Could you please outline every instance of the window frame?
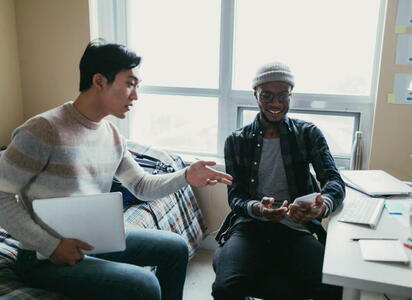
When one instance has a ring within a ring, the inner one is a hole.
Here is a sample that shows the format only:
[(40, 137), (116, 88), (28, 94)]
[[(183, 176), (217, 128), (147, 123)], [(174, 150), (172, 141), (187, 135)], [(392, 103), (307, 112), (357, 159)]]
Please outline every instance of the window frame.
[[(314, 110), (310, 110), (304, 109), (306, 110), (296, 109), (290, 109), (289, 112), (292, 113), (311, 114), (333, 116), (344, 116), (348, 117), (349, 116), (354, 118), (354, 129), (352, 135), (352, 140), (354, 139), (356, 131), (358, 131), (360, 126), (360, 112), (344, 112), (336, 111)], [(350, 156), (343, 154), (334, 154), (333, 156), (337, 165), (339, 168), (348, 169), (350, 168)], [(237, 106), (237, 127), (240, 128), (243, 123), (242, 115), (243, 111), (250, 110), (258, 111), (258, 108), (255, 106), (243, 106)]]
[[(221, 3), (219, 65), (219, 89), (174, 87), (162, 86), (144, 86), (139, 89), (140, 94), (178, 95), (208, 97), (215, 97), (219, 98), (218, 113), (218, 130), (217, 153), (208, 155), (222, 157), (224, 142), (227, 136), (238, 127), (239, 108), (256, 107), (253, 91), (236, 90), (232, 89), (235, 18), (236, 0), (223, 0)], [(363, 154), (363, 167), (369, 166), (369, 155), (371, 143), (374, 112), (376, 101), (383, 36), (387, 0), (380, 0), (380, 5), (376, 36), (376, 42), (370, 92), (368, 96), (321, 94), (293, 93), (291, 104), (291, 111), (306, 113), (312, 112), (329, 114), (354, 115), (359, 115), (358, 128), (353, 131), (359, 130), (363, 132), (364, 149)], [(127, 34), (128, 23), (127, 18), (128, 0), (89, 0), (91, 39), (101, 37), (108, 41), (119, 43), (127, 45)], [(117, 125), (124, 136), (129, 138), (130, 115), (126, 114), (126, 118), (122, 120), (111, 117), (109, 118)], [(339, 167), (349, 167), (350, 157), (334, 156)], [(202, 153), (189, 153), (198, 156)], [(106, 22), (98, 22), (102, 19)]]

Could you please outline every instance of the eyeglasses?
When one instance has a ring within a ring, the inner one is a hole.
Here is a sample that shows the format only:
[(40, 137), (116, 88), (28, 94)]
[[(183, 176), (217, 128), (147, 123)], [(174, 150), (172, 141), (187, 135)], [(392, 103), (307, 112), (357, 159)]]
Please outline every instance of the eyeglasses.
[(268, 91), (261, 91), (259, 92), (258, 93), (258, 98), (261, 102), (265, 103), (269, 103), (276, 99), (280, 102), (283, 103), (289, 100), (291, 96), (291, 93), (287, 91), (279, 92), (280, 93), (275, 93)]

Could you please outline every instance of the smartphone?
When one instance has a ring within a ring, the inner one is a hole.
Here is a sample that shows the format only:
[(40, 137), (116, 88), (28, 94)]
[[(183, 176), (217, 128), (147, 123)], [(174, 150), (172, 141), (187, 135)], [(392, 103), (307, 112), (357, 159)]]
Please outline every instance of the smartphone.
[(285, 200), (279, 200), (281, 201), (276, 200), (275, 203), (272, 204), (272, 209), (276, 209), (280, 208), (284, 201)]
[(315, 201), (316, 197), (318, 194), (318, 192), (313, 193), (309, 194), (296, 198), (293, 203), (295, 205), (299, 205), (298, 202), (313, 203)]

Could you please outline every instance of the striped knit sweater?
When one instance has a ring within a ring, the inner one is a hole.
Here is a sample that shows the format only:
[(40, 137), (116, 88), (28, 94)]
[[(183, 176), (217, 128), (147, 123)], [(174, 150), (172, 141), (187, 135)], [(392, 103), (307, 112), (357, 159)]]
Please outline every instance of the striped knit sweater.
[(5, 229), (15, 238), (21, 242), (21, 247), (25, 249), (36, 250), (46, 257), (50, 256), (59, 244), (60, 238), (38, 224), (32, 210), (32, 200), (37, 199), (109, 192), (113, 177), (118, 178), (133, 194), (141, 199), (148, 201), (168, 195), (187, 185), (185, 178), (185, 169), (171, 174), (159, 175), (151, 175), (143, 170), (134, 160), (126, 148), (125, 140), (111, 122), (104, 120), (97, 123), (87, 119), (76, 110), (71, 101), (61, 106), (31, 118), (13, 132), (12, 141), (0, 160), (0, 225)]

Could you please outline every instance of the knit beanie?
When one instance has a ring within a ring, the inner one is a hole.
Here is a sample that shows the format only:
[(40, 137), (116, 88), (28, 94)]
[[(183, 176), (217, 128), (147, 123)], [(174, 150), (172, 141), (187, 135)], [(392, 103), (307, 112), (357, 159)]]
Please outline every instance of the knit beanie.
[(265, 83), (275, 81), (284, 82), (290, 85), (293, 90), (294, 84), (294, 77), (289, 67), (281, 62), (272, 62), (264, 65), (260, 67), (257, 71), (255, 76), (252, 81), (252, 86), (254, 90), (256, 87)]

